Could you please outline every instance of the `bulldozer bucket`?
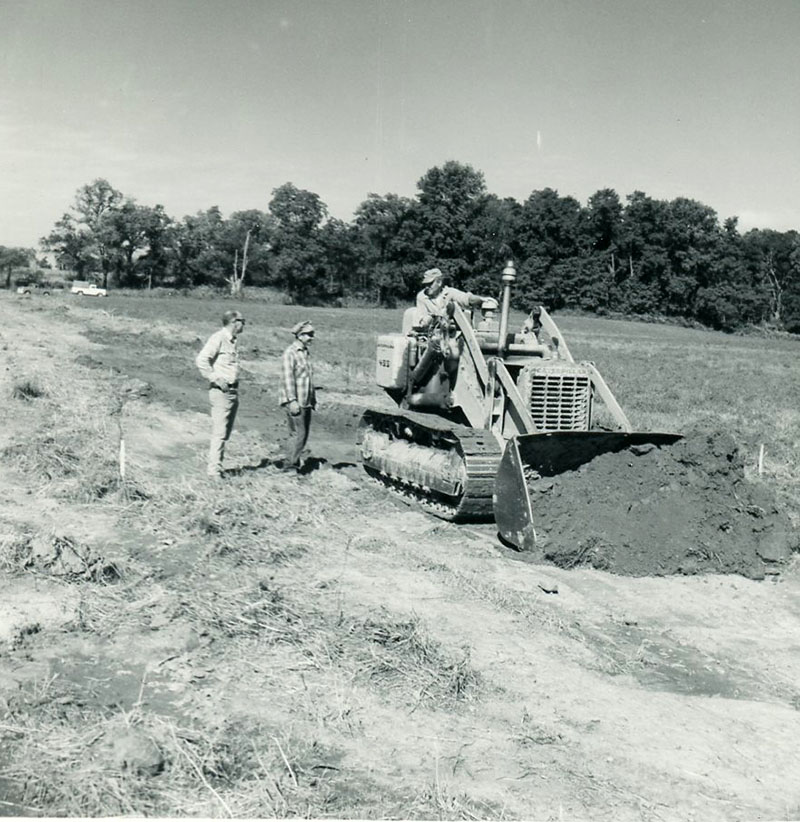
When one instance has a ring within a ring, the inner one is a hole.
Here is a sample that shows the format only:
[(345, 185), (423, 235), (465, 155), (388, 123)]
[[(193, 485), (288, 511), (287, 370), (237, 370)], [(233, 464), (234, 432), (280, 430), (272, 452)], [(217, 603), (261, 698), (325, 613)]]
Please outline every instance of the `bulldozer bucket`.
[(520, 550), (533, 550), (537, 539), (528, 483), (532, 478), (552, 477), (577, 468), (602, 454), (621, 451), (631, 446), (649, 444), (658, 446), (669, 445), (681, 439), (681, 435), (672, 433), (631, 432), (568, 431), (520, 435), (512, 438), (507, 445), (496, 477), (493, 501), (495, 519), (500, 536), (504, 541)]

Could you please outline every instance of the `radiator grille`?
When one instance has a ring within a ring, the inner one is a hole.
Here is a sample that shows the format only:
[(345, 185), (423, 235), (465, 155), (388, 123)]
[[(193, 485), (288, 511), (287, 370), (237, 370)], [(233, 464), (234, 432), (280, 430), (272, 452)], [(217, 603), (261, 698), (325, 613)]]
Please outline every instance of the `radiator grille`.
[(589, 376), (581, 374), (538, 372), (530, 375), (530, 413), (538, 428), (548, 431), (588, 430), (590, 421), (591, 386)]

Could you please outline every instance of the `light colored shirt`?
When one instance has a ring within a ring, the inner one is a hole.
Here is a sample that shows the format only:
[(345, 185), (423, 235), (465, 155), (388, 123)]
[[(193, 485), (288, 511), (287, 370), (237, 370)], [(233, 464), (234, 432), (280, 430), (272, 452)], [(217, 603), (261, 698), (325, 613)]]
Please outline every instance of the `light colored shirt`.
[(239, 371), (239, 362), (237, 341), (229, 327), (224, 327), (212, 334), (197, 356), (195, 362), (202, 376), (211, 383), (221, 378), (230, 384), (238, 381)]
[(314, 408), (316, 404), (315, 399), (315, 391), (313, 383), (313, 375), (309, 351), (300, 340), (295, 340), (284, 352), (282, 362), (282, 377), (280, 389), (280, 405), (285, 405), (293, 401), (297, 402), (301, 407)]
[(417, 294), (416, 303), (417, 310), (416, 325), (426, 325), (429, 317), (436, 316), (445, 316), (448, 302), (454, 302), (464, 309), (468, 308), (473, 294), (445, 285), (435, 297), (429, 297), (424, 288)]

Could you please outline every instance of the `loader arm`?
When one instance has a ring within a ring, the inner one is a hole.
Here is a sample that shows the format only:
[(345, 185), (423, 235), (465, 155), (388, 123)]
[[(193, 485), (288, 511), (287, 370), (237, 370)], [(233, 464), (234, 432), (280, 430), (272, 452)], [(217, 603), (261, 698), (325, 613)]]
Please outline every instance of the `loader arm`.
[[(505, 416), (501, 411), (507, 407), (513, 430), (494, 430), (499, 441), (505, 441), (514, 435), (532, 433), (538, 430), (523, 399), (501, 357), (485, 357), (471, 323), (462, 309), (453, 303), (453, 319), (464, 340), (459, 366), (459, 377), (454, 393), (455, 403), (461, 407), (473, 427), (500, 429)], [(501, 396), (496, 395), (499, 386)]]
[(624, 412), (611, 391), (611, 390), (593, 363), (585, 362), (584, 365), (588, 368), (591, 377), (592, 387), (601, 398), (609, 411), (616, 421), (622, 431), (629, 432), (633, 431), (632, 426)]
[(539, 319), (542, 328), (554, 343), (559, 353), (561, 359), (565, 359), (569, 362), (575, 362), (564, 338), (557, 326), (543, 306), (538, 306), (539, 315)]

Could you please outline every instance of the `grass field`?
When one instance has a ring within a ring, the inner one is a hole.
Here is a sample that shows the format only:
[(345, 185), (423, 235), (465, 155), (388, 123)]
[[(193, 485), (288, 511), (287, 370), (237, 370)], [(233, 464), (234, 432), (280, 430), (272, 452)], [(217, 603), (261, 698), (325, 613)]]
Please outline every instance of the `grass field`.
[[(375, 336), (399, 328), (402, 311), (285, 307), (245, 301), (243, 415), (227, 456), (241, 470), (219, 487), (203, 478), (207, 401), (192, 359), (231, 301), (113, 296), (92, 302), (59, 297), (44, 302), (1, 295), (0, 346), (7, 366), (0, 378), (0, 814), (62, 816), (162, 816), (627, 820), (796, 818), (800, 811), (796, 766), (800, 753), (800, 660), (796, 647), (800, 570), (793, 564), (773, 583), (721, 576), (629, 579), (583, 568), (570, 571), (526, 563), (498, 543), (490, 527), (450, 526), (389, 499), (339, 456), (336, 439), (352, 436), (354, 408), (380, 394), (373, 384)], [(799, 340), (732, 336), (675, 327), (576, 317), (555, 317), (575, 357), (594, 361), (638, 430), (688, 431), (700, 425), (731, 430), (754, 476), (760, 445), (765, 449), (763, 477), (797, 521), (800, 498)], [(318, 327), (313, 358), (326, 389), (311, 447), (329, 462), (302, 481), (274, 470), (283, 423), (277, 404), (277, 360), (296, 321), (305, 317)], [(125, 433), (128, 461), (125, 483), (118, 473), (119, 433)]]
[[(799, 373), (800, 339), (741, 336), (648, 323), (568, 316), (555, 317), (575, 359), (594, 361), (637, 430), (684, 431), (700, 425), (729, 430), (755, 465), (761, 444), (765, 446), (765, 466), (791, 485), (793, 468), (800, 465), (800, 394)], [(249, 321), (242, 343), (245, 355), (257, 360), (276, 358), (291, 338), (288, 329), (300, 319), (309, 318), (318, 329), (314, 350), (321, 381), (331, 390), (365, 395), (381, 393), (374, 385), (375, 336), (400, 329), (403, 310), (311, 308), (243, 302), (241, 306)], [(113, 297), (87, 305), (92, 312), (130, 320), (137, 340), (147, 340), (148, 329), (158, 348), (168, 343), (182, 362), (191, 362), (193, 348), (212, 331), (231, 302), (175, 298)], [(511, 327), (522, 323), (523, 315), (514, 312)]]

